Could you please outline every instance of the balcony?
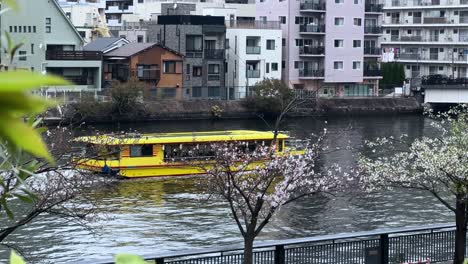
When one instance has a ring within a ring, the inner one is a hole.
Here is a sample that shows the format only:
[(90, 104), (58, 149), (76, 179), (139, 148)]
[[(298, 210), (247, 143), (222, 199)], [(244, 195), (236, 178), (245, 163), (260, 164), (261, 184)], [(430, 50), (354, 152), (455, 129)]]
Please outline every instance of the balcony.
[(364, 47), (364, 55), (373, 55), (380, 56), (381, 54), (381, 50), (380, 48), (372, 47)]
[(302, 55), (306, 56), (309, 55), (324, 55), (325, 53), (325, 48), (322, 46), (303, 46), (299, 48), (299, 54)]
[(398, 59), (403, 60), (416, 60), (420, 59), (420, 54), (418, 53), (402, 53), (398, 55)]
[(364, 33), (367, 34), (382, 34), (383, 30), (382, 32), (382, 27), (376, 26), (365, 26), (364, 29)]
[(218, 81), (220, 80), (220, 76), (219, 74), (215, 74), (209, 73), (208, 76), (208, 81)]
[(62, 76), (62, 78), (70, 82), (71, 82), (76, 85), (93, 85), (93, 81), (92, 83), (87, 76)]
[(325, 26), (323, 25), (300, 25), (300, 32), (303, 33), (325, 33)]
[(300, 10), (303, 11), (324, 11), (326, 6), (324, 2), (310, 1), (301, 1), (300, 6)]
[(381, 4), (369, 3), (371, 4), (365, 4), (365, 12), (380, 13), (384, 12), (383, 11), (383, 5)]
[(246, 20), (248, 21), (240, 20), (228, 20), (230, 21), (226, 21), (226, 27), (229, 28), (234, 28), (255, 29), (281, 29), (281, 25), (279, 21), (264, 21), (262, 20), (258, 21)]
[(246, 49), (246, 54), (260, 54), (261, 52), (261, 47), (259, 46), (247, 46)]
[(205, 59), (222, 60), (225, 58), (225, 50), (223, 49), (213, 49), (211, 50), (205, 50)]
[(324, 70), (314, 70), (304, 69), (300, 69), (299, 72), (299, 77), (306, 78), (323, 78), (324, 76)]
[(364, 76), (367, 77), (378, 77), (382, 76), (382, 73), (380, 69), (365, 69), (364, 72)]
[(423, 24), (447, 24), (448, 22), (447, 18), (443, 17), (425, 17), (423, 20)]
[(398, 17), (395, 17), (391, 18), (391, 24), (400, 24), (400, 18)]
[(74, 61), (78, 60), (85, 61), (101, 61), (102, 59), (102, 52), (94, 51), (61, 51), (47, 50), (46, 53), (46, 60), (65, 60)]
[(188, 58), (203, 58), (203, 50), (186, 50), (186, 52), (185, 56)]
[(131, 73), (132, 75), (133, 76), (137, 78), (141, 81), (155, 81), (160, 79), (160, 69), (145, 69), (141, 70), (136, 69), (132, 69)]
[(246, 75), (247, 78), (260, 78), (260, 70), (247, 70)]

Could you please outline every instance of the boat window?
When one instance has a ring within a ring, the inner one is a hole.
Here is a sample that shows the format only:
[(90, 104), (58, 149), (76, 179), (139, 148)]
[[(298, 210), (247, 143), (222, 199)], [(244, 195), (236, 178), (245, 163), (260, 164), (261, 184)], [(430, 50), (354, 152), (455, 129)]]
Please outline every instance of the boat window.
[(92, 144), (88, 144), (84, 145), (81, 144), (72, 148), (74, 148), (74, 154), (79, 155), (77, 156), (85, 157), (89, 159), (104, 160), (116, 160), (120, 158), (120, 152), (121, 150), (119, 146), (112, 146)]
[(149, 157), (153, 156), (153, 145), (131, 145), (130, 148), (130, 157)]
[(201, 160), (211, 159), (216, 155), (212, 149), (210, 144), (168, 144), (164, 146), (164, 161), (168, 162), (169, 161), (187, 161), (200, 159)]
[(284, 140), (279, 140), (278, 143), (278, 152), (282, 152), (283, 150), (283, 144)]

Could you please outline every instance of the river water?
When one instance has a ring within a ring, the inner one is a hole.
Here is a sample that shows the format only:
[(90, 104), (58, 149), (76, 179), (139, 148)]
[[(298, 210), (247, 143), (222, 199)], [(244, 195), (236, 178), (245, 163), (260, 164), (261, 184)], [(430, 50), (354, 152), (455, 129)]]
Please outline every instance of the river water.
[[(187, 178), (178, 179), (151, 179), (120, 181), (107, 188), (94, 191), (99, 198), (105, 211), (100, 219), (90, 224), (90, 229), (73, 222), (65, 222), (56, 216), (43, 216), (11, 236), (8, 241), (14, 245), (23, 249), (23, 253), (33, 262), (56, 263), (78, 262), (84, 260), (108, 258), (119, 251), (142, 254), (156, 254), (215, 246), (231, 245), (243, 241), (234, 222), (230, 217), (226, 204), (219, 200), (205, 200), (197, 183), (199, 179)], [(453, 221), (451, 213), (427, 193), (406, 190), (388, 192), (360, 197), (351, 197), (344, 194), (336, 197), (316, 197), (306, 198), (283, 208), (263, 232), (257, 240), (270, 240), (368, 230), (385, 227), (395, 227), (412, 226)], [(285, 125), (285, 129), (298, 138), (303, 138), (313, 132), (318, 133), (326, 126), (329, 134), (328, 141), (331, 148), (350, 146), (354, 149), (334, 152), (323, 156), (323, 164), (337, 162), (344, 166), (354, 164), (357, 153), (361, 151), (364, 140), (384, 136), (397, 136), (407, 133), (411, 138), (434, 135), (435, 131), (430, 126), (431, 120), (417, 115), (343, 117), (326, 119), (304, 118), (291, 120)], [(230, 121), (192, 121), (158, 122), (139, 124), (107, 125), (96, 127), (101, 131), (117, 131), (162, 132), (240, 129), (254, 129), (267, 130), (268, 126), (261, 120), (232, 120)], [(81, 129), (80, 134), (92, 134), (95, 128), (88, 127)], [(5, 250), (0, 255), (0, 264), (5, 258)]]

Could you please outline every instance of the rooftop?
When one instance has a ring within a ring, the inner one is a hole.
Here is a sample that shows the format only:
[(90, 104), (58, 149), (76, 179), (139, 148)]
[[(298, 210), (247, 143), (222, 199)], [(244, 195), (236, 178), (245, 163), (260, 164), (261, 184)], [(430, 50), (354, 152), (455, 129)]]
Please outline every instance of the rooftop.
[(112, 47), (112, 45), (119, 41), (120, 40), (125, 40), (125, 39), (118, 37), (108, 37), (104, 38), (99, 38), (91, 42), (83, 47), (83, 50), (88, 51), (99, 51), (103, 52), (108, 49)]

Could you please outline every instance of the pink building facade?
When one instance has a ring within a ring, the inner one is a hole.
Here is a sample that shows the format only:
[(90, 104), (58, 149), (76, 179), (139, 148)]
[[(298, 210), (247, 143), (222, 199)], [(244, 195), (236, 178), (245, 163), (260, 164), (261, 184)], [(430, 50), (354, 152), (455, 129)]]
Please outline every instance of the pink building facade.
[(380, 49), (379, 36), (381, 35), (382, 5), (371, 0), (256, 0), (258, 20), (269, 21), (280, 21), (283, 33), (283, 59), (282, 76), (284, 81), (288, 83), (291, 88), (317, 91), (322, 96), (363, 96), (376, 95), (378, 91), (378, 82), (381, 76), (379, 68)]

